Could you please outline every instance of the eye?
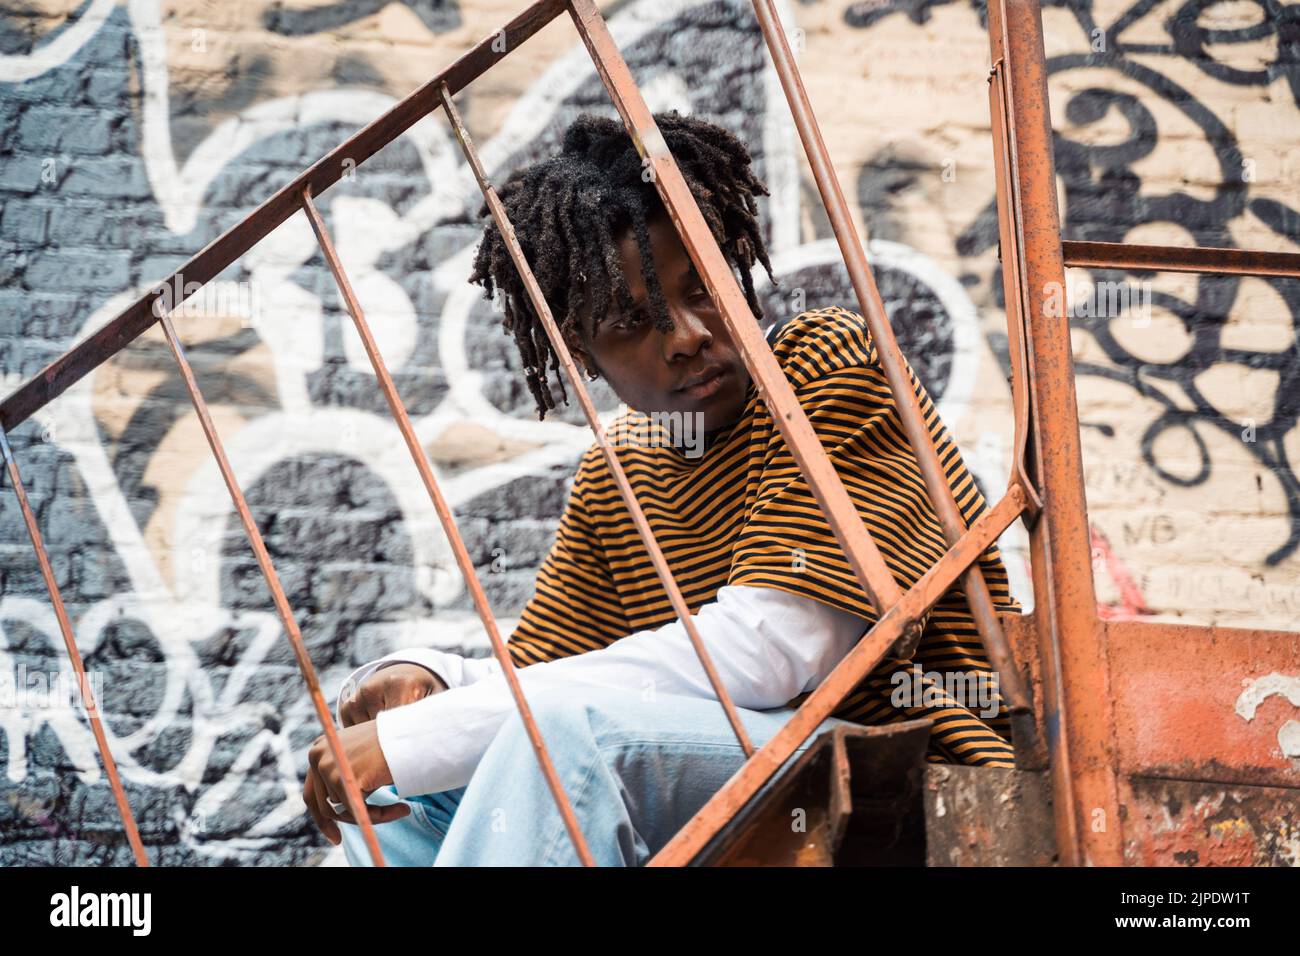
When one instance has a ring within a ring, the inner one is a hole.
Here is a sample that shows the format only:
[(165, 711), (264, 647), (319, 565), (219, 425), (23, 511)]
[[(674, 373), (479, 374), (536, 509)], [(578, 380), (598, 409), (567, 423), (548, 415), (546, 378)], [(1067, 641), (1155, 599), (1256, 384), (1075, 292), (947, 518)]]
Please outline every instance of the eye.
[(646, 312), (638, 310), (630, 316), (621, 319), (611, 327), (621, 331), (628, 331), (642, 324), (647, 318)]

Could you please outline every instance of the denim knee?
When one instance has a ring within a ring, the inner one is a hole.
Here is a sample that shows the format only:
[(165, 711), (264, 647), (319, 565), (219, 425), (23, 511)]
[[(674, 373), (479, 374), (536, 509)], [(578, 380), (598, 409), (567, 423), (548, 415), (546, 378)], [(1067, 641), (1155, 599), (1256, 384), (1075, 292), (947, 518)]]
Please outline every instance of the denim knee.
[[(590, 736), (593, 704), (586, 688), (557, 688), (543, 688), (526, 696), (527, 703), (544, 741), (548, 743), (553, 739), (582, 739)], [(502, 728), (503, 732), (524, 735), (523, 721), (518, 711), (514, 711)]]
[(560, 734), (599, 738), (602, 733), (625, 728), (630, 725), (643, 725), (653, 719), (653, 712), (649, 715), (641, 714), (642, 702), (640, 695), (631, 690), (599, 687), (577, 687), (569, 689), (549, 688), (537, 695), (536, 703), (529, 699), (540, 726), (545, 722)]

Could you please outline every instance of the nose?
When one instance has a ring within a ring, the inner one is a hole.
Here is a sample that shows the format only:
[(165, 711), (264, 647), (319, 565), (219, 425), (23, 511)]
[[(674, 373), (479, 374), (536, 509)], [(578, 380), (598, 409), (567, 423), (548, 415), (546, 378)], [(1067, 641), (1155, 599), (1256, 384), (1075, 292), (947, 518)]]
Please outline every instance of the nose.
[(665, 359), (670, 363), (683, 358), (690, 358), (712, 343), (713, 335), (705, 322), (688, 308), (676, 308), (670, 303), (669, 307), (672, 328), (663, 335), (663, 342)]

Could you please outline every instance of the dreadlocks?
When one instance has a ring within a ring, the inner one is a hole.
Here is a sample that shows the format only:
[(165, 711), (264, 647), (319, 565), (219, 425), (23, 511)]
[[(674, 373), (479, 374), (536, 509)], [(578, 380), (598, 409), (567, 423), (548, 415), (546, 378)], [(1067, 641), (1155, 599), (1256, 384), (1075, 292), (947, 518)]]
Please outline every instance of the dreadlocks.
[[(629, 312), (634, 305), (615, 239), (629, 226), (637, 245), (649, 295), (652, 317), (659, 332), (670, 331), (671, 321), (653, 260), (646, 221), (664, 210), (651, 176), (621, 122), (584, 112), (566, 129), (561, 154), (513, 172), (498, 192), (525, 256), (571, 352), (578, 357), (590, 379), (596, 378), (581, 339), (581, 316), (590, 308), (595, 335), (604, 316)], [(769, 193), (750, 168), (751, 157), (745, 145), (725, 128), (672, 111), (653, 116), (720, 249), (739, 272), (746, 299), (757, 319), (763, 316), (749, 271), (757, 259), (775, 284), (757, 217), (755, 196)], [(548, 359), (567, 405), (559, 361), (495, 223), (489, 222), (479, 245), (469, 282), (482, 284), (487, 300), (494, 297), (494, 285), (503, 292), (504, 328), (513, 336), (524, 366), (526, 383), (537, 405), (539, 421), (556, 405), (545, 377)], [(486, 201), (478, 211), (479, 218), (489, 213)]]

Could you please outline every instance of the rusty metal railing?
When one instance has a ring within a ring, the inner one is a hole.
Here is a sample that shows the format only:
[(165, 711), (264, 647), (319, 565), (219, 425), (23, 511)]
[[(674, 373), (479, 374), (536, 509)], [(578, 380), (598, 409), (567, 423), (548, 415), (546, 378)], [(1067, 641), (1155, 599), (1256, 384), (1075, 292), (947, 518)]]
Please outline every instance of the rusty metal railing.
[[(323, 157), (190, 259), (162, 284), (194, 293), (301, 208), (308, 220), (449, 541), (578, 856), (588, 866), (593, 859), (535, 721), (461, 536), (313, 199), (433, 110), (443, 109), (662, 581), (747, 758), (746, 763), (650, 862), (658, 866), (687, 864), (889, 652), (911, 656), (925, 612), (959, 581), (1011, 712), (1018, 767), (1052, 766), (1059, 842), (1065, 862), (1118, 860), (1118, 832), (1096, 834), (1079, 825), (1086, 807), (1116, 807), (1115, 773), (1101, 728), (1110, 725), (1092, 580), (1067, 322), (1045, 316), (1028, 291), (1063, 278), (1038, 0), (991, 0), (989, 18), (992, 63), (990, 98), (1011, 358), (1015, 445), (1009, 485), (1000, 500), (967, 529), (929, 435), (909, 370), (897, 343), (772, 1), (754, 0), (755, 11), (903, 423), (949, 548), (907, 593), (901, 592), (773, 355), (593, 0), (538, 0), (406, 98)], [(567, 10), (639, 154), (650, 164), (656, 188), (768, 407), (878, 616), (877, 622), (771, 740), (755, 750), (714, 667), (676, 581), (643, 513), (453, 101), (454, 95)], [(150, 292), (30, 380), (0, 403), (0, 446), (75, 670), (85, 678), (75, 639), (6, 434), (159, 321), (265, 579), (342, 777), (348, 807), (377, 866), (383, 863), (377, 840), (287, 599), (220, 441), (169, 315)], [(1021, 515), (1030, 529), (1043, 673), (1046, 748), (1039, 742), (1031, 695), (1000, 625), (977, 559)], [(1065, 243), (1071, 263), (1131, 268), (1222, 266), (1256, 274), (1300, 275), (1300, 256)], [(88, 714), (137, 862), (149, 863), (93, 703), (87, 698)]]

